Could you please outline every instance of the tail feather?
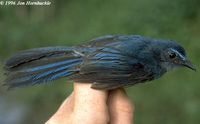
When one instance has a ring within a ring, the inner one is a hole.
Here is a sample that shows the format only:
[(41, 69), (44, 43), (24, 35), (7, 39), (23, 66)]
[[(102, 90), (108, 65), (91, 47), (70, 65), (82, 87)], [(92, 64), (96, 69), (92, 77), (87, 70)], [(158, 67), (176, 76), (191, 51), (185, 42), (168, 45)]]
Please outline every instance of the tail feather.
[(82, 61), (82, 56), (75, 51), (75, 49), (69, 48), (63, 48), (55, 47), (54, 50), (52, 46), (47, 48), (42, 48), (26, 51), (18, 54), (7, 61), (5, 65), (6, 75), (6, 85), (10, 88), (18, 87), (23, 86), (33, 85), (42, 83), (54, 80), (72, 75), (78, 72), (79, 71), (77, 67), (79, 66)]
[(39, 48), (28, 50), (23, 51), (18, 53), (12, 57), (7, 61), (5, 65), (6, 69), (13, 68), (25, 63), (40, 59), (41, 58), (48, 57), (52, 57), (56, 55), (57, 56), (65, 54), (69, 54), (72, 53), (73, 49), (74, 48), (62, 47), (46, 47), (44, 48)]

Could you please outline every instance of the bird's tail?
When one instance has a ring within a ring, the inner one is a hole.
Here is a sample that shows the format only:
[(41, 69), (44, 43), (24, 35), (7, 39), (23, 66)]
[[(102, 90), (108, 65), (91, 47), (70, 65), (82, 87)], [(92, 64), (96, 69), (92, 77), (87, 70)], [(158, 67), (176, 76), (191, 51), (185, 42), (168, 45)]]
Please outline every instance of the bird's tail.
[(8, 87), (8, 88), (12, 88), (24, 86), (33, 85), (42, 83), (54, 80), (72, 75), (78, 72), (79, 71), (77, 67), (79, 66), (82, 61), (82, 54), (76, 51), (76, 48), (66, 47), (45, 47), (47, 48), (43, 48), (33, 49), (21, 52), (15, 55), (8, 60), (6, 61), (4, 69), (5, 69), (6, 78), (5, 83)]

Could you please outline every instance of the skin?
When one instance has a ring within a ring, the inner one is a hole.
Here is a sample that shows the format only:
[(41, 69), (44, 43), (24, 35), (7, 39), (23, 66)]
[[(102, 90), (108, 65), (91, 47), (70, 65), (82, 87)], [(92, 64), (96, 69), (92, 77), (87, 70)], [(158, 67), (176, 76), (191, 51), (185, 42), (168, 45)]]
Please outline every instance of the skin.
[(74, 83), (74, 90), (69, 97), (65, 100), (57, 111), (46, 123), (47, 124), (95, 124), (128, 124), (133, 124), (133, 118), (134, 108), (133, 104), (128, 97), (125, 92), (124, 89), (117, 89), (110, 91), (101, 90), (97, 90), (90, 88), (91, 84), (83, 83)]

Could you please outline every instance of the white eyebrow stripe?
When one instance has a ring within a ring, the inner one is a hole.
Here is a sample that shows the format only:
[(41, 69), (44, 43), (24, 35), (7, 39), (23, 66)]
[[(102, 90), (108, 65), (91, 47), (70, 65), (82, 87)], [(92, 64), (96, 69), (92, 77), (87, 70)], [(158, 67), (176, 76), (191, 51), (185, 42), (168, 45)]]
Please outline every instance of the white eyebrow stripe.
[(186, 60), (186, 58), (180, 53), (176, 50), (172, 48), (171, 50), (178, 54), (182, 59), (182, 60)]

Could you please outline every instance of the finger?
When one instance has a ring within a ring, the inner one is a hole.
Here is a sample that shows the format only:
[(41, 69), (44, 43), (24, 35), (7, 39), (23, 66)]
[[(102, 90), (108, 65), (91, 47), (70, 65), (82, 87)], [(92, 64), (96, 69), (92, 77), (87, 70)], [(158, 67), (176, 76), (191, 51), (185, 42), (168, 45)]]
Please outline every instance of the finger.
[(85, 123), (92, 123), (92, 121), (97, 124), (97, 122), (103, 124), (104, 122), (108, 122), (109, 118), (109, 115), (107, 106), (107, 102), (108, 92), (103, 90), (96, 90), (91, 88), (91, 84), (87, 83), (74, 83), (74, 97), (75, 101), (74, 106), (74, 115), (78, 115), (79, 116), (74, 118), (77, 118), (74, 120), (78, 122), (76, 123), (80, 123), (84, 120)]
[(74, 103), (74, 93), (72, 92), (70, 96), (62, 103), (58, 110), (55, 114), (58, 115), (62, 115), (73, 111)]
[(110, 91), (108, 100), (108, 104), (110, 115), (111, 124), (133, 124), (134, 108), (132, 101), (130, 100), (126, 94), (124, 89), (118, 89)]
[(66, 120), (70, 118), (69, 116), (71, 116), (72, 111), (73, 113), (74, 101), (74, 93), (72, 92), (70, 96), (67, 98), (65, 100), (54, 115), (45, 123), (48, 124), (65, 124), (63, 123), (68, 122), (71, 120)]

